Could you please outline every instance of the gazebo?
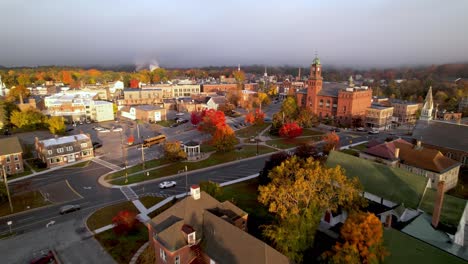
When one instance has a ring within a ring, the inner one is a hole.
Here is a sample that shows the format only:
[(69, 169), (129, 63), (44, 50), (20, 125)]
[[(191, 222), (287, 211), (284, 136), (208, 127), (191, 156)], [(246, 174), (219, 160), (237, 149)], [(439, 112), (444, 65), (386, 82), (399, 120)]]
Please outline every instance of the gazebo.
[(187, 157), (188, 159), (192, 159), (200, 157), (200, 143), (195, 141), (190, 141), (186, 143), (185, 142), (183, 146), (184, 148), (184, 152), (187, 153)]

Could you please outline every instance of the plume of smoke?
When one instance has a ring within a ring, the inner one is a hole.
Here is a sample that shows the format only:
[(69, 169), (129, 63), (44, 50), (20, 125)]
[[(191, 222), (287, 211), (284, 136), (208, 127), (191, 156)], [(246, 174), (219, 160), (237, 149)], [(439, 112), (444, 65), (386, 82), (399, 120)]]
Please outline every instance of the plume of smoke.
[(154, 69), (160, 68), (158, 61), (156, 59), (152, 59), (148, 60), (146, 59), (142, 59), (144, 60), (136, 60), (135, 65), (136, 69), (134, 70), (138, 71), (147, 68), (151, 71), (156, 70)]

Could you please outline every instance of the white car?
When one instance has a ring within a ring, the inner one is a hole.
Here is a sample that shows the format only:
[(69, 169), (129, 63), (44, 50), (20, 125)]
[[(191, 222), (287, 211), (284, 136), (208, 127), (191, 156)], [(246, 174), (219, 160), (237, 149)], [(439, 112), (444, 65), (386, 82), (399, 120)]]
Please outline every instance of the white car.
[(102, 130), (98, 130), (98, 132), (105, 133), (110, 132), (110, 130), (105, 128), (100, 129)]
[(184, 113), (179, 113), (181, 112), (177, 113), (176, 112), (176, 116), (184, 116)]
[(168, 188), (176, 186), (176, 182), (174, 181), (165, 181), (159, 184), (159, 188), (162, 189)]
[(371, 130), (367, 133), (372, 134), (379, 134), (379, 130)]
[(120, 132), (124, 130), (120, 127), (118, 128), (113, 128), (112, 131), (115, 132)]
[(356, 130), (361, 132), (366, 130), (363, 128), (365, 127), (358, 127)]

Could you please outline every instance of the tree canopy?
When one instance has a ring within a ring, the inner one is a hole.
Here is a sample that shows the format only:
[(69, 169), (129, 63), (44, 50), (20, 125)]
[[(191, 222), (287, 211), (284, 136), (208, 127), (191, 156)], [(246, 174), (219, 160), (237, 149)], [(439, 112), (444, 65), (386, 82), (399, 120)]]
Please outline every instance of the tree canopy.
[(277, 216), (277, 222), (265, 227), (264, 234), (267, 238), (272, 240), (277, 249), (294, 261), (298, 262), (302, 261), (302, 253), (307, 249), (312, 246), (315, 233), (321, 217), (326, 210), (335, 211), (339, 208), (344, 208), (348, 210), (354, 210), (366, 203), (361, 196), (361, 186), (357, 178), (351, 179), (345, 176), (344, 171), (338, 166), (334, 168), (327, 168), (311, 158), (304, 160), (296, 156), (292, 156), (270, 171), (269, 176), (271, 182), (266, 185), (259, 187), (259, 201), (268, 207), (269, 211)]

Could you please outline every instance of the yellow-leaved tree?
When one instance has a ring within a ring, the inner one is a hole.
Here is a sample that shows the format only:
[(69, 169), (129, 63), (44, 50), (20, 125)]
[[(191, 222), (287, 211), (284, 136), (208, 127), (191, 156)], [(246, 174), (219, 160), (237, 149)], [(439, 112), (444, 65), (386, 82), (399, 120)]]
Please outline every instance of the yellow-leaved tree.
[(361, 186), (357, 178), (351, 179), (345, 176), (344, 171), (338, 166), (334, 168), (327, 168), (311, 158), (303, 159), (293, 156), (271, 170), (268, 176), (271, 180), (269, 184), (259, 187), (259, 201), (268, 207), (269, 211), (275, 214), (277, 218), (275, 223), (264, 227), (264, 235), (273, 242), (276, 248), (295, 262), (302, 262), (303, 253), (313, 245), (314, 236), (321, 218), (326, 210), (336, 211), (340, 207), (352, 211), (364, 205), (366, 201), (360, 196)]

